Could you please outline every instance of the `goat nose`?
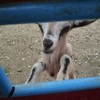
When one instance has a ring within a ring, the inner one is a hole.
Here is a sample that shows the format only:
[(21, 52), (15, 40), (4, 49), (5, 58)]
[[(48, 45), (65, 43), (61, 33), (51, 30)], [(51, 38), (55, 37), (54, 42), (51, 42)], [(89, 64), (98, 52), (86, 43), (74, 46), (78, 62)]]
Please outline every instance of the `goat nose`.
[(50, 48), (53, 44), (53, 42), (52, 41), (48, 39), (44, 39), (43, 44), (46, 48)]

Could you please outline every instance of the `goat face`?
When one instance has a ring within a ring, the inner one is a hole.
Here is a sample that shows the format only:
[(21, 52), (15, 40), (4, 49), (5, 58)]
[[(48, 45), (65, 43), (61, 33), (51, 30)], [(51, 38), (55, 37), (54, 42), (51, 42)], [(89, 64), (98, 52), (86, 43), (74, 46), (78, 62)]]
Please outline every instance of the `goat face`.
[(66, 33), (70, 30), (71, 26), (71, 23), (69, 22), (51, 22), (49, 23), (40, 23), (39, 26), (42, 32), (43, 36), (42, 45), (42, 49), (44, 53), (49, 54), (47, 53), (52, 53), (58, 45), (59, 43), (60, 38), (62, 35), (62, 34)]
[(43, 35), (42, 48), (43, 52), (47, 54), (50, 53), (52, 53), (58, 45), (59, 43), (60, 38), (63, 34), (68, 33), (68, 31), (75, 27), (79, 27), (84, 26), (88, 24), (93, 22), (94, 21), (96, 20), (83, 20), (85, 21), (81, 20), (76, 20), (78, 21), (66, 21), (56, 22), (42, 23), (38, 23), (39, 26)]

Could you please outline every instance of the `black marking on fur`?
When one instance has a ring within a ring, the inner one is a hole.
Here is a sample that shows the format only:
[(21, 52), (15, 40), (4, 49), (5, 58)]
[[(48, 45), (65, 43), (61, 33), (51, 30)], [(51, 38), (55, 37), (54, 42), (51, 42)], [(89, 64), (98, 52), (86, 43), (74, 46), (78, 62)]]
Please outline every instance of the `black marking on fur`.
[(66, 74), (68, 67), (68, 65), (70, 62), (69, 58), (65, 58), (65, 62), (64, 66), (63, 73)]
[(48, 35), (52, 35), (53, 36), (52, 32), (50, 31), (46, 34)]
[(70, 57), (72, 58), (74, 56), (71, 55)]
[(44, 65), (43, 62), (40, 62), (42, 66)]
[(63, 35), (68, 33), (71, 28), (70, 26), (66, 26), (66, 27), (62, 29), (60, 35), (59, 34), (59, 39), (60, 41), (60, 37), (63, 36)]
[(32, 70), (32, 73), (28, 81), (28, 83), (31, 81), (36, 70), (36, 68), (35, 66)]
[(43, 35), (43, 30), (41, 25), (38, 24), (39, 27)]
[(70, 30), (70, 26), (67, 26), (61, 30), (61, 33), (65, 33), (69, 31)]
[(52, 73), (54, 72), (50, 73), (50, 76), (54, 77), (54, 73)]

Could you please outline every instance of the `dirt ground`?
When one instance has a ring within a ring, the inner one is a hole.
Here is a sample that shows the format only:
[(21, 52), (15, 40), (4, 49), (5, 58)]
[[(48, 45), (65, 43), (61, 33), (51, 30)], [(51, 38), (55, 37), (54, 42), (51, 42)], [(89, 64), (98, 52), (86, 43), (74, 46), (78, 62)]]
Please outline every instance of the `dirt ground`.
[[(16, 84), (25, 83), (25, 82), (27, 79), (31, 68), (36, 61), (40, 58), (41, 58), (41, 41), (42, 37), (38, 26), (35, 24), (19, 24), (17, 25), (12, 25), (0, 26), (0, 64), (3, 68), (5, 72), (12, 84)], [(96, 76), (100, 75), (100, 33), (100, 20), (97, 20), (97, 21), (85, 27), (74, 29), (71, 31), (70, 31), (68, 35), (69, 41), (72, 45), (73, 51), (73, 60), (75, 64), (75, 69), (77, 78), (81, 78), (86, 77)], [(52, 81), (52, 77), (51, 79), (45, 71), (40, 77), (39, 82), (44, 81)]]

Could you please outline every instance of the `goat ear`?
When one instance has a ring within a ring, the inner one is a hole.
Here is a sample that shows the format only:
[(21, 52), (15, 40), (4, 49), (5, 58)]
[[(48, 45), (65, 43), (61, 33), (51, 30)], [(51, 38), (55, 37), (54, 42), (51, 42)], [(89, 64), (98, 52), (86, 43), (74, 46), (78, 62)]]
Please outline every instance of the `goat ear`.
[(78, 21), (74, 21), (73, 24), (73, 28), (86, 26), (86, 25), (90, 24), (95, 21), (97, 20), (76, 20)]

